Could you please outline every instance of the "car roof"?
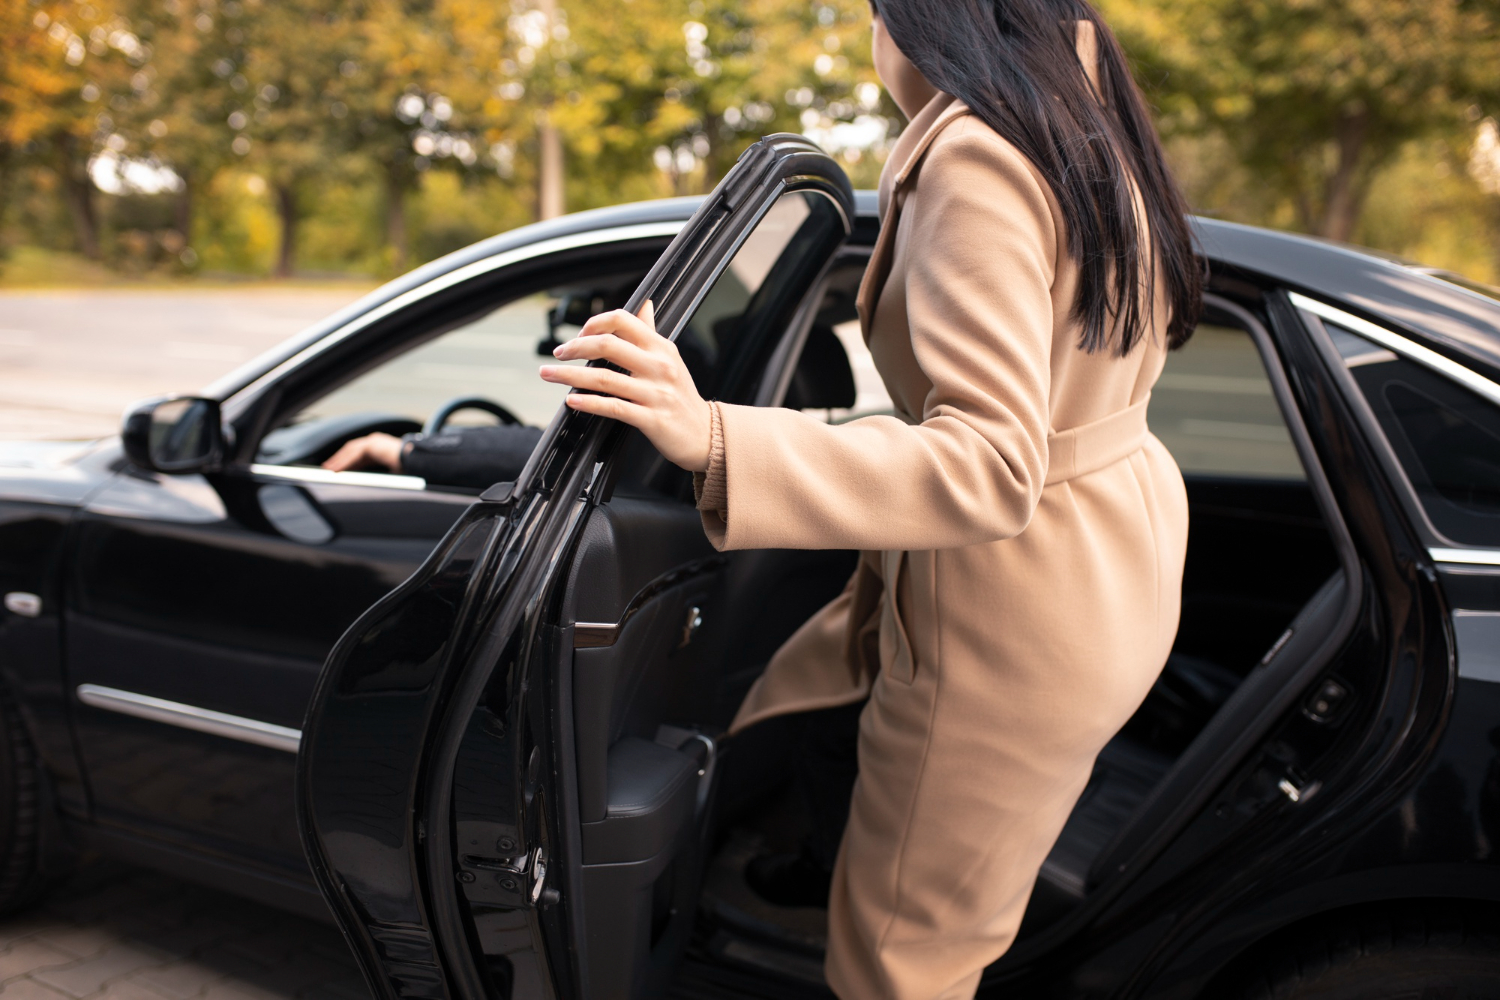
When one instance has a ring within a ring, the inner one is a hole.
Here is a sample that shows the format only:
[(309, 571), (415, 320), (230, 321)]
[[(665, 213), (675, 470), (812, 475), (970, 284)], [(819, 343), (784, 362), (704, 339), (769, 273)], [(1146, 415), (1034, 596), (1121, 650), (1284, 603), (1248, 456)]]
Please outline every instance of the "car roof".
[(1457, 355), (1500, 370), (1500, 301), (1439, 277), (1414, 264), (1363, 249), (1316, 238), (1198, 217), (1194, 225), (1205, 255), (1217, 264), (1265, 278), (1383, 325), (1410, 333), (1446, 354)]
[[(1204, 254), (1217, 265), (1271, 281), (1361, 315), (1379, 324), (1403, 330), (1447, 354), (1457, 355), (1500, 371), (1500, 302), (1399, 260), (1325, 240), (1199, 217), (1193, 223)], [(206, 387), (205, 395), (223, 399), (359, 315), (444, 274), (486, 258), (543, 240), (594, 230), (687, 220), (702, 202), (703, 195), (639, 202), (580, 212), (511, 230), (451, 253), (400, 276)], [(878, 226), (877, 194), (873, 191), (857, 191), (857, 239), (871, 240)]]

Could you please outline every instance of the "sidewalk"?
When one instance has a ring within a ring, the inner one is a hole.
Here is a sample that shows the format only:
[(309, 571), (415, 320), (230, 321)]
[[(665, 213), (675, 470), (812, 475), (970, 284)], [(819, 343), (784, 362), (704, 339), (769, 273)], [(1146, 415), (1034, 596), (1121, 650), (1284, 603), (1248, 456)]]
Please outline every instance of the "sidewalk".
[(338, 929), (151, 871), (103, 859), (86, 864), (74, 877), (30, 910), (0, 921), (0, 998), (11, 1000), (368, 1000), (369, 994)]

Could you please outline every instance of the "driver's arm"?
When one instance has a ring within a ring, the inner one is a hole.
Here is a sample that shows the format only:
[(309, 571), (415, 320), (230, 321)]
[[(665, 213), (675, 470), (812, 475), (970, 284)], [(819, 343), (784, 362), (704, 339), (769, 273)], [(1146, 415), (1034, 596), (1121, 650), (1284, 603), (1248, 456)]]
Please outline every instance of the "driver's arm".
[(406, 444), (402, 439), (386, 433), (374, 433), (345, 442), (322, 466), (325, 470), (337, 472), (376, 468), (394, 472), (402, 471), (402, 454)]
[(517, 476), (542, 435), (541, 428), (511, 425), (445, 429), (430, 436), (415, 434), (399, 438), (383, 434), (373, 434), (347, 442), (323, 467), (335, 471), (376, 467), (420, 477), (433, 484), (482, 488)]

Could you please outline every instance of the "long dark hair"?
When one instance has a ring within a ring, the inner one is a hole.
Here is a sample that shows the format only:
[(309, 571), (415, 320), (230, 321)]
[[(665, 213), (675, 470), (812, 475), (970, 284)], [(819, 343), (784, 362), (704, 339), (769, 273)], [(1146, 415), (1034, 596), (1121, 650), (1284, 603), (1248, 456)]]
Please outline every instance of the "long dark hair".
[[(1195, 256), (1183, 198), (1167, 166), (1159, 140), (1119, 44), (1092, 7), (1083, 0), (879, 0), (871, 3), (901, 51), (934, 87), (963, 101), (977, 116), (1026, 156), (1053, 188), (1067, 226), (1067, 252), (1080, 268), (1080, 289), (1073, 310), (1083, 329), (1079, 347), (1091, 352), (1109, 347), (1122, 356), (1133, 348), (1148, 327), (1158, 270), (1147, 266), (1154, 258), (1172, 310), (1166, 339), (1172, 348), (1188, 339), (1201, 311), (1203, 271)], [(1092, 21), (1097, 38), (1099, 94), (1095, 92), (1080, 63), (1075, 42), (1075, 21)], [(1137, 217), (1133, 187), (1139, 189), (1145, 218)]]

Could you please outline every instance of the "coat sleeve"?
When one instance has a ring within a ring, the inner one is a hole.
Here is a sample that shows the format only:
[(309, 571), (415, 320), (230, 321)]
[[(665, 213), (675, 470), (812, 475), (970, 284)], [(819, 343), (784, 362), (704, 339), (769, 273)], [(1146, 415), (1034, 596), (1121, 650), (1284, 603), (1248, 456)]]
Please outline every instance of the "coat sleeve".
[(721, 550), (764, 547), (920, 550), (957, 547), (1015, 536), (1027, 526), (1040, 496), (1047, 470), (1049, 363), (1054, 321), (1051, 288), (1056, 273), (1058, 233), (1040, 177), (1011, 145), (968, 115), (934, 140), (900, 216), (903, 266), (890, 276), (882, 301), (892, 294), (889, 282), (902, 282), (914, 357), (931, 387), (918, 425), (879, 415), (835, 426), (788, 409), (720, 405), (721, 459), (709, 471), (709, 496), (722, 476), (724, 503), (702, 513), (708, 538)]

